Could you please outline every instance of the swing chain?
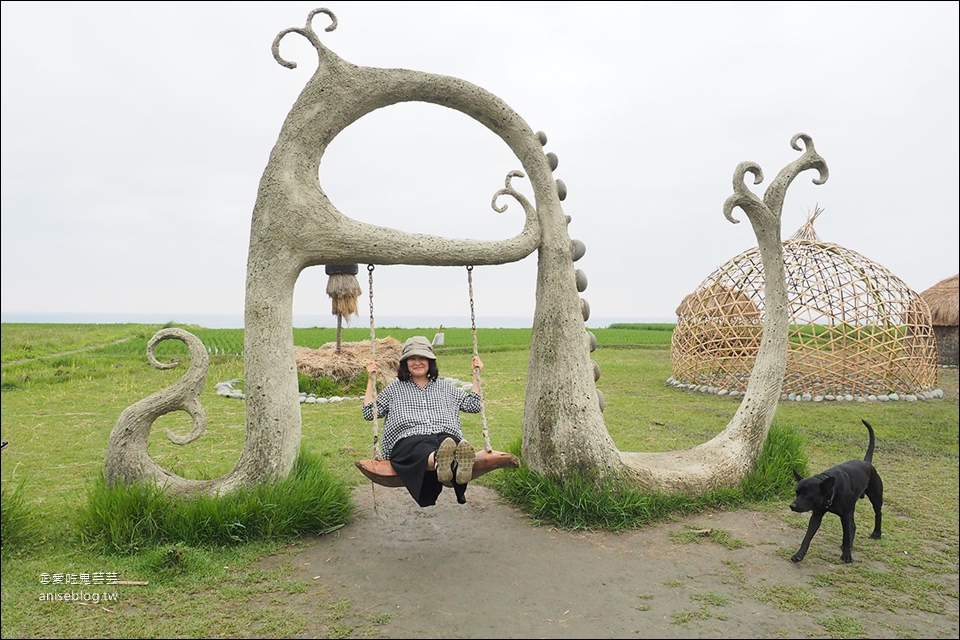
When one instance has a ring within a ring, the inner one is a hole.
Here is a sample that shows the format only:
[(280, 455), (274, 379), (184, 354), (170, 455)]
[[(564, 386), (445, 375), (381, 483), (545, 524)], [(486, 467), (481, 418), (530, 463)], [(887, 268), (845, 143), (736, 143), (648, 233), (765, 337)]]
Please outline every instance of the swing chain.
[[(373, 276), (375, 267), (372, 263), (367, 266), (368, 274), (369, 307), (370, 329), (371, 357), (371, 362), (376, 362), (376, 338), (374, 316), (374, 299)], [(373, 387), (373, 459), (377, 461), (382, 460), (379, 444), (379, 426), (377, 412), (377, 382), (375, 377)]]
[[(473, 269), (472, 264), (465, 267), (468, 275), (468, 286), (473, 347), (473, 355), (479, 357), (477, 331), (475, 317), (475, 313), (472, 275)], [(481, 405), (481, 414), (482, 430), (484, 441), (484, 448), (488, 453), (492, 452), (487, 421), (485, 413), (484, 402), (480, 369), (475, 367), (474, 372), (477, 377), (478, 386), (477, 393), (480, 397)]]

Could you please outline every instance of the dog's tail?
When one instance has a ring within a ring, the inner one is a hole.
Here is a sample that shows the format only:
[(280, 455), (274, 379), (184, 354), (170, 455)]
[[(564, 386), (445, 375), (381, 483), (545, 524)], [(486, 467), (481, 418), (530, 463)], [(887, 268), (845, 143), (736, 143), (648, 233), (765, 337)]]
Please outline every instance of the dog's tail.
[(872, 463), (872, 459), (875, 447), (875, 436), (874, 431), (872, 427), (867, 421), (862, 419), (862, 423), (866, 426), (869, 432), (869, 443), (864, 459), (867, 463)]

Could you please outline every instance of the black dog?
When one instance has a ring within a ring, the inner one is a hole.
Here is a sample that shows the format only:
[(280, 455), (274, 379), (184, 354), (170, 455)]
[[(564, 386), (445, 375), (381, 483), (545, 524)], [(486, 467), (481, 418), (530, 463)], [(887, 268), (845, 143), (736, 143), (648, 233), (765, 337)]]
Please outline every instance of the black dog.
[(857, 500), (867, 496), (872, 504), (875, 514), (875, 527), (869, 538), (881, 539), (881, 511), (883, 499), (883, 482), (872, 464), (875, 442), (874, 431), (870, 424), (862, 420), (869, 432), (869, 443), (864, 460), (851, 460), (835, 466), (818, 475), (803, 479), (795, 470), (796, 486), (796, 498), (790, 505), (791, 510), (798, 513), (812, 511), (806, 534), (798, 551), (791, 558), (793, 562), (800, 562), (805, 557), (812, 539), (818, 530), (824, 515), (829, 511), (840, 517), (843, 531), (841, 560), (845, 563), (852, 563), (852, 549), (856, 529), (854, 516)]

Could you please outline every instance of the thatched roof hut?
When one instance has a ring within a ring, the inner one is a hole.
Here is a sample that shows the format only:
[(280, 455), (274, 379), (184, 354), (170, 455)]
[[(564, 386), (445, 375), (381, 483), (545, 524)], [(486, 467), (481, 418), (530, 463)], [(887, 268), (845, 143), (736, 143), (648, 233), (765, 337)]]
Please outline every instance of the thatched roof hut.
[(941, 366), (957, 366), (960, 360), (960, 353), (958, 353), (958, 325), (960, 325), (960, 295), (958, 295), (958, 283), (960, 283), (960, 273), (939, 282), (920, 294), (929, 308), (937, 343), (938, 361)]
[(960, 295), (958, 295), (958, 283), (960, 283), (960, 273), (943, 280), (921, 293), (921, 295), (927, 303), (930, 309), (933, 326), (957, 326), (960, 322), (958, 306), (960, 302)]

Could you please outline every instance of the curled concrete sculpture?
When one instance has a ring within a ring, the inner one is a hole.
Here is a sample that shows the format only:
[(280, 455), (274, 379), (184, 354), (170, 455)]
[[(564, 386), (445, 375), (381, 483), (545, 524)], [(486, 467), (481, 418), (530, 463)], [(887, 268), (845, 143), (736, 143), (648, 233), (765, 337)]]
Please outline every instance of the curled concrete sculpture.
[[(552, 175), (560, 159), (552, 152), (545, 153), (546, 134), (536, 132), (501, 99), (461, 79), (409, 70), (362, 67), (344, 61), (323, 45), (312, 26), (315, 15), (324, 14), (331, 20), (325, 31), (335, 30), (338, 21), (328, 9), (313, 10), (302, 27), (283, 30), (273, 42), (274, 59), (288, 68), (296, 65), (279, 55), (280, 40), (292, 32), (307, 38), (319, 55), (318, 65), (285, 120), (262, 177), (252, 218), (246, 282), (245, 344), (246, 437), (236, 468), (224, 477), (203, 483), (177, 477), (146, 462), (145, 437), (116, 434), (148, 429), (153, 408), (128, 409), (115, 428), (108, 457), (108, 480), (128, 481), (151, 475), (178, 493), (227, 491), (235, 486), (285, 477), (292, 470), (301, 441), (301, 421), (292, 330), (294, 284), (302, 271), (313, 265), (362, 263), (452, 266), (506, 264), (538, 252), (536, 298), (522, 432), (524, 463), (540, 474), (560, 477), (577, 471), (600, 479), (615, 477), (652, 490), (694, 491), (737, 482), (752, 466), (772, 421), (786, 359), (786, 302), (780, 239), (780, 209), (787, 186), (802, 170), (819, 168), (821, 182), (826, 179), (826, 166), (805, 134), (795, 136), (791, 145), (806, 144), (802, 157), (782, 170), (761, 201), (744, 186), (744, 176), (751, 172), (759, 184), (763, 174), (754, 163), (740, 164), (734, 177), (734, 194), (723, 206), (729, 220), (734, 207), (745, 211), (758, 237), (768, 281), (768, 315), (754, 379), (730, 425), (713, 440), (688, 451), (653, 454), (619, 452), (613, 444), (602, 417), (604, 400), (596, 385), (599, 369), (589, 355), (597, 343), (584, 326), (590, 307), (579, 295), (586, 286), (586, 276), (573, 267), (587, 249), (568, 235), (569, 218), (560, 206), (568, 187)], [(360, 223), (341, 213), (325, 195), (318, 178), (320, 161), (328, 145), (344, 128), (374, 110), (407, 101), (427, 102), (455, 109), (483, 124), (513, 151), (524, 171), (510, 171), (492, 203), (497, 212), (499, 196), (512, 196), (525, 213), (524, 227), (516, 237), (494, 241), (451, 239)], [(533, 204), (511, 186), (511, 179), (527, 176), (535, 194)]]

